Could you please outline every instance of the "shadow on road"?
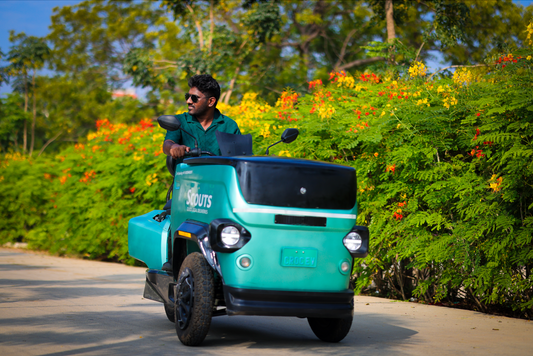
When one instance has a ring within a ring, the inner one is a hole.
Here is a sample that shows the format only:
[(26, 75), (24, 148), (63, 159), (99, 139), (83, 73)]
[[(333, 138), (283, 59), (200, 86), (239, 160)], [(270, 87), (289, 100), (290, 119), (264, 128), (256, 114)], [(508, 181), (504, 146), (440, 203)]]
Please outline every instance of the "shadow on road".
[(281, 353), (327, 355), (386, 355), (394, 350), (394, 355), (403, 355), (397, 348), (408, 350), (411, 337), (418, 332), (398, 325), (405, 325), (401, 320), (378, 314), (356, 313), (350, 333), (342, 342), (335, 344), (324, 343), (315, 337), (305, 319), (276, 317), (221, 316), (213, 319), (209, 333), (201, 347), (186, 347), (179, 342), (173, 324), (166, 319), (162, 304), (142, 299), (144, 284), (144, 275), (136, 271), (118, 270), (115, 274), (105, 266), (97, 273), (89, 273), (87, 269), (68, 268), (68, 266), (43, 266), (37, 264), (0, 264), (0, 352), (3, 356), (24, 354), (29, 355), (189, 355), (207, 354), (235, 356), (240, 353), (277, 355)]
[(384, 320), (382, 316), (369, 314), (356, 316), (367, 325), (362, 327), (359, 323), (355, 323), (346, 339), (337, 344), (328, 344), (317, 339), (311, 331), (305, 319), (264, 317), (218, 317), (213, 320), (209, 334), (201, 347), (193, 348), (182, 346), (175, 333), (174, 327), (166, 318), (160, 304), (153, 304), (152, 313), (132, 310), (131, 306), (122, 312), (84, 312), (55, 314), (37, 317), (4, 319), (0, 320), (0, 329), (32, 326), (33, 332), (11, 332), (0, 337), (0, 344), (6, 347), (14, 347), (18, 345), (33, 346), (56, 344), (64, 347), (67, 351), (47, 353), (47, 355), (109, 354), (118, 355), (183, 354), (230, 353), (231, 350), (247, 349), (256, 354), (278, 350), (307, 354), (334, 355), (348, 355), (367, 354), (370, 349), (385, 354), (389, 347), (406, 344), (415, 331), (393, 325), (390, 319)]

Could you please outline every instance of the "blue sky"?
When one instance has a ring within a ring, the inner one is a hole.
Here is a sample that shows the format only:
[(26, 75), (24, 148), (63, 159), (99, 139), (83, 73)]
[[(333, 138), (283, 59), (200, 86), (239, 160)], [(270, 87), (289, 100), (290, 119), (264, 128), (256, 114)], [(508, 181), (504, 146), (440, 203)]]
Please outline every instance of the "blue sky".
[[(48, 27), (51, 25), (52, 8), (78, 4), (82, 0), (0, 0), (0, 48), (3, 53), (7, 53), (10, 47), (9, 36), (9, 31), (14, 29), (16, 33), (25, 32), (26, 34), (41, 37), (47, 35), (49, 31)], [(530, 5), (533, 0), (514, 0), (515, 3), (519, 3), (524, 6)], [(0, 95), (10, 92), (10, 87), (3, 85), (0, 89)]]

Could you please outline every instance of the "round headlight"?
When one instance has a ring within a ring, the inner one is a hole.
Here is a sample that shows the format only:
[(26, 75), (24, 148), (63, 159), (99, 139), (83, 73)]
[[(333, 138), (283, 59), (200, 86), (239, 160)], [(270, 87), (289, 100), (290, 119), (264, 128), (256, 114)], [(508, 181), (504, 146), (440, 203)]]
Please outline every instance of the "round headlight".
[(354, 252), (360, 248), (362, 244), (362, 239), (360, 235), (356, 232), (351, 232), (343, 238), (343, 243), (345, 246), (350, 252)]
[(236, 245), (240, 238), (240, 234), (237, 228), (233, 226), (227, 226), (222, 229), (221, 234), (221, 240), (225, 245), (230, 246)]

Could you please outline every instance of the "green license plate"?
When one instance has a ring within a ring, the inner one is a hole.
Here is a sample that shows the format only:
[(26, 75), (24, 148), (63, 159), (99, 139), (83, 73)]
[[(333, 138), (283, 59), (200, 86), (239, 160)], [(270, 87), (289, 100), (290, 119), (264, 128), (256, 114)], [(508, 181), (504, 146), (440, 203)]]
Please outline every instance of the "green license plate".
[(287, 248), (283, 248), (281, 255), (281, 265), (285, 267), (317, 267), (317, 257), (318, 251), (315, 249), (311, 249)]

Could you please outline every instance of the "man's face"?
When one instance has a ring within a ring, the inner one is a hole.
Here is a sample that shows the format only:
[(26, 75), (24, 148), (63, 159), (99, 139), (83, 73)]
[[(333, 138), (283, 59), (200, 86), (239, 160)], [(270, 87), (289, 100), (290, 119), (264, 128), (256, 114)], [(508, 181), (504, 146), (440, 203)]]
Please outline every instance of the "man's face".
[(190, 96), (188, 100), (187, 98), (188, 112), (191, 116), (192, 115), (200, 116), (206, 113), (209, 108), (209, 100), (210, 98), (203, 93), (199, 91), (196, 87), (193, 87), (187, 92), (191, 95), (195, 95), (199, 98), (195, 104)]

